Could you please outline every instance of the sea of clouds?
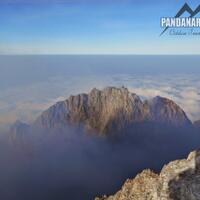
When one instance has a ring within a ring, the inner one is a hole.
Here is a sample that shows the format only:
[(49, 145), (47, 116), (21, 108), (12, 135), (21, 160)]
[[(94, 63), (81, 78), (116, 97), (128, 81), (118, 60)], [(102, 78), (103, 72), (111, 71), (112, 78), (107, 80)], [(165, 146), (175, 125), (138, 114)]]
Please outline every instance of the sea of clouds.
[(200, 94), (199, 90), (200, 86), (200, 80), (198, 75), (165, 75), (155, 76), (149, 75), (145, 76), (122, 74), (116, 74), (112, 75), (99, 75), (77, 76), (59, 76), (51, 77), (43, 81), (40, 81), (28, 84), (5, 89), (0, 92), (0, 122), (1, 128), (8, 126), (17, 120), (21, 120), (29, 123), (35, 120), (36, 117), (43, 111), (58, 101), (64, 100), (70, 96), (80, 93), (87, 93), (94, 87), (101, 89), (107, 86), (115, 86), (119, 87), (124, 86), (128, 88), (132, 92), (137, 94), (143, 99), (152, 98), (159, 95), (160, 96), (166, 97), (171, 99), (181, 106), (187, 114), (189, 118), (193, 121), (200, 119)]

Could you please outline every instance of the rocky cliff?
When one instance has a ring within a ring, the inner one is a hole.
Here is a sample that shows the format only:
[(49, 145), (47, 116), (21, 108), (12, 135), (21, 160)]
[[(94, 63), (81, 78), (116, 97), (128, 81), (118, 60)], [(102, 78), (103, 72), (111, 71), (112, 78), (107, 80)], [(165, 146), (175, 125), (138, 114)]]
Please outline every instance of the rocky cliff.
[(95, 200), (199, 200), (200, 198), (200, 150), (190, 153), (187, 159), (179, 160), (174, 161), (169, 163), (168, 165), (164, 166), (159, 175), (155, 173), (150, 170), (144, 170), (141, 174), (137, 175), (134, 179), (126, 181), (121, 190), (114, 195), (108, 197), (104, 196), (100, 198), (95, 198)]
[(53, 128), (61, 125), (70, 124), (75, 124), (84, 125), (89, 130), (94, 130), (100, 133), (105, 134), (114, 130), (115, 132), (123, 130), (128, 127), (136, 123), (151, 122), (161, 123), (170, 125), (175, 126), (183, 126), (187, 125), (191, 123), (182, 109), (176, 104), (172, 101), (168, 99), (158, 96), (152, 99), (146, 101), (142, 101), (136, 94), (129, 92), (127, 88), (122, 87), (122, 88), (108, 87), (102, 90), (99, 90), (95, 88), (88, 94), (81, 94), (74, 96), (70, 96), (66, 101), (59, 102), (51, 107), (47, 110), (36, 120), (35, 124), (48, 128)]

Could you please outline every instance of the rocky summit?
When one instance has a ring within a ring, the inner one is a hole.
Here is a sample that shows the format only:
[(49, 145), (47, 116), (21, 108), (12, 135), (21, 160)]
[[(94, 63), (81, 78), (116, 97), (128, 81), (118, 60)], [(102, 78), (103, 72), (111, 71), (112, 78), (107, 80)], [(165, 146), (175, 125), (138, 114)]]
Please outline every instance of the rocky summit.
[(176, 104), (171, 100), (158, 96), (154, 98), (149, 100), (143, 101), (135, 94), (128, 91), (128, 89), (123, 87), (119, 88), (113, 87), (108, 87), (102, 90), (99, 90), (95, 88), (91, 90), (90, 94), (80, 94), (75, 96), (71, 96), (67, 99), (65, 101), (59, 102), (54, 105), (47, 110), (43, 112), (41, 116), (36, 120), (35, 124), (39, 125), (46, 128), (53, 128), (68, 124), (73, 124), (84, 125), (88, 130), (92, 130), (97, 132), (101, 134), (105, 134), (114, 130), (115, 132), (123, 130), (127, 127), (131, 126), (137, 123), (152, 122), (161, 123), (174, 126), (183, 126), (191, 124), (184, 111)]
[(121, 190), (114, 195), (109, 197), (105, 196), (99, 198), (95, 198), (95, 200), (199, 200), (200, 198), (200, 150), (190, 153), (187, 159), (179, 160), (174, 161), (169, 163), (168, 165), (164, 166), (159, 175), (154, 173), (150, 170), (144, 170), (141, 174), (137, 175), (134, 179), (126, 181)]

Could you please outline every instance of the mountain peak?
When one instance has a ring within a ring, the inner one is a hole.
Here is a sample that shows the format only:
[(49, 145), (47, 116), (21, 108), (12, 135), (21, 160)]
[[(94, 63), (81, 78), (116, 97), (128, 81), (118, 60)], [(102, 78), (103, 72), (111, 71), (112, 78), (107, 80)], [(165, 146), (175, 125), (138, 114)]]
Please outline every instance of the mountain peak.
[(150, 108), (152, 114), (153, 112), (153, 117), (155, 121), (163, 123), (172, 124), (177, 125), (175, 126), (180, 126), (183, 124), (187, 125), (191, 125), (191, 123), (189, 119), (187, 117), (184, 111), (173, 101), (164, 97), (157, 96), (152, 99), (148, 101)]
[(100, 134), (105, 134), (113, 132), (119, 132), (137, 123), (150, 122), (163, 123), (176, 126), (182, 126), (190, 124), (190, 122), (183, 110), (176, 104), (171, 100), (158, 96), (150, 100), (143, 102), (140, 97), (135, 94), (130, 92), (127, 88), (123, 87), (119, 88), (115, 87), (107, 87), (102, 90), (94, 88), (87, 94), (84, 93), (73, 96), (71, 96), (66, 100), (62, 102), (59, 102), (51, 107), (46, 111), (36, 120), (36, 124), (40, 124), (44, 127), (49, 128), (56, 127), (60, 125), (75, 124), (84, 125), (88, 130), (92, 130), (97, 132)]

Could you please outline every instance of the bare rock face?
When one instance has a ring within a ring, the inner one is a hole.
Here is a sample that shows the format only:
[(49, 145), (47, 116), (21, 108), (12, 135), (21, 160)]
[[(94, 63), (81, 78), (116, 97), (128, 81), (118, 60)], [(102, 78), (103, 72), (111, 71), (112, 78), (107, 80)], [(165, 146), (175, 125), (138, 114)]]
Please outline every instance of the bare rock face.
[(172, 101), (168, 99), (160, 97), (156, 97), (151, 100), (143, 102), (137, 95), (129, 92), (127, 88), (121, 87), (123, 88), (108, 87), (102, 90), (99, 90), (95, 88), (88, 94), (80, 94), (75, 96), (71, 96), (66, 100), (62, 102), (59, 102), (51, 107), (46, 111), (36, 120), (35, 124), (48, 128), (56, 127), (61, 125), (70, 124), (76, 124), (83, 125), (89, 130), (94, 130), (99, 133), (104, 134), (114, 131), (115, 132), (123, 130), (127, 127), (136, 123), (150, 122), (163, 123), (176, 126), (183, 126), (187, 125), (191, 123), (182, 109)]
[(157, 96), (147, 102), (150, 108), (153, 120), (156, 122), (166, 123), (168, 124), (172, 124), (176, 126), (181, 126), (185, 124), (186, 125), (191, 124), (191, 123), (188, 119), (185, 113), (176, 103), (169, 99), (158, 96)]
[(159, 175), (158, 175), (153, 172), (149, 170), (144, 170), (141, 174), (137, 175), (134, 179), (126, 181), (121, 190), (114, 195), (108, 197), (104, 196), (100, 198), (95, 198), (95, 200), (199, 200), (200, 198), (200, 150), (190, 153), (187, 159), (179, 160), (174, 161), (163, 167), (163, 168)]
[(110, 87), (106, 88), (102, 91), (94, 89), (89, 93), (88, 100), (88, 126), (100, 132), (104, 133), (109, 132), (113, 130), (118, 131), (122, 130), (131, 124), (135, 122), (139, 122), (147, 120), (150, 115), (149, 109), (145, 107), (143, 103), (137, 95), (131, 93), (125, 88), (114, 88)]
[(94, 88), (89, 94), (80, 94), (76, 96), (70, 96), (65, 102), (60, 102), (53, 106), (42, 114), (37, 121), (43, 126), (50, 128), (58, 125), (67, 123), (76, 124), (84, 124), (88, 129), (92, 129), (97, 131), (101, 133), (105, 133), (112, 130), (114, 126), (115, 131), (120, 130), (126, 127), (130, 123), (143, 121), (148, 119), (150, 115), (149, 108), (145, 106), (138, 96), (129, 92), (126, 88), (120, 88), (108, 87), (101, 91)]

